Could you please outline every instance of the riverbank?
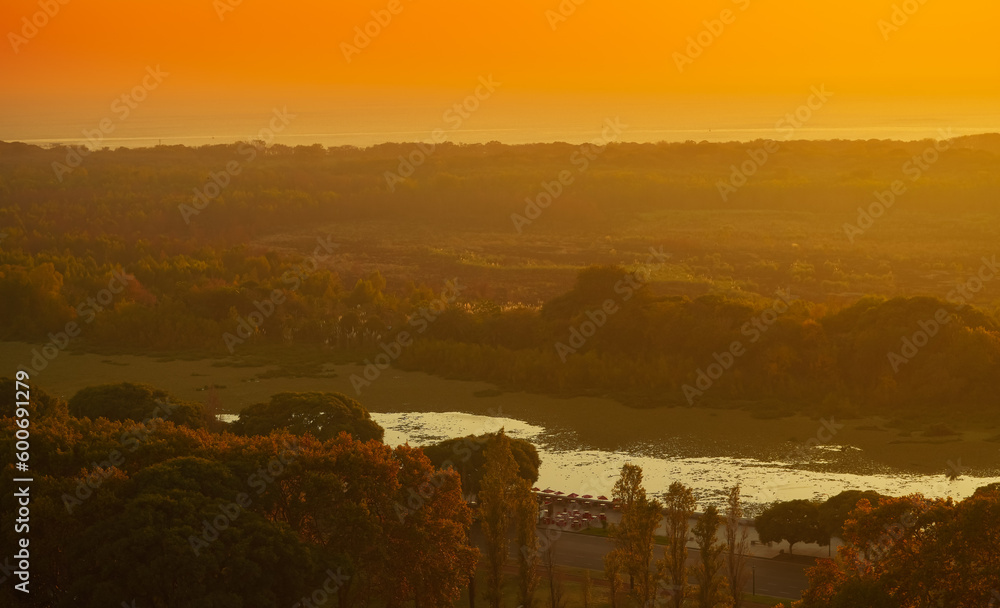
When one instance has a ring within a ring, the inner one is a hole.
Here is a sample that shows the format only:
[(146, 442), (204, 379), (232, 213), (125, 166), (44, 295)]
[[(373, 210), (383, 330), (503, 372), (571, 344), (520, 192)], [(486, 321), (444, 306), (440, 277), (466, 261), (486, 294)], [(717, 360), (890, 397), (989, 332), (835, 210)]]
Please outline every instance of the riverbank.
[[(699, 459), (718, 458), (747, 459), (829, 474), (889, 474), (939, 476), (944, 481), (946, 473), (994, 477), (1000, 464), (1000, 432), (997, 428), (957, 429), (961, 434), (941, 435), (952, 430), (900, 428), (880, 418), (839, 419), (792, 416), (774, 419), (761, 419), (744, 410), (692, 408), (633, 409), (609, 398), (591, 397), (562, 398), (519, 392), (501, 392), (488, 383), (452, 380), (388, 368), (356, 392), (351, 376), (364, 377), (363, 367), (333, 362), (315, 366), (301, 376), (278, 365), (265, 365), (266, 356), (240, 359), (201, 358), (194, 352), (183, 358), (126, 354), (62, 352), (32, 377), (35, 385), (67, 399), (84, 386), (125, 381), (148, 383), (165, 389), (181, 399), (205, 402), (212, 393), (224, 412), (235, 413), (280, 391), (338, 391), (359, 399), (373, 414), (410, 413), (442, 414), (452, 412), (499, 419), (514, 419), (541, 428), (541, 437), (555, 451), (625, 451), (638, 457)], [(37, 345), (18, 342), (0, 342), (0, 355), (13, 373), (19, 363), (28, 363)]]

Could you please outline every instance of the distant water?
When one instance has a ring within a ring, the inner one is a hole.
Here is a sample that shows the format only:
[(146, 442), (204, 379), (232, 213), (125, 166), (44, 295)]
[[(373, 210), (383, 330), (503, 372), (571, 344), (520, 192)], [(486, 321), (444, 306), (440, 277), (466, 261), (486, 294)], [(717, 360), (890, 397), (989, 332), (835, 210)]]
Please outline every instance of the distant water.
[[(205, 107), (162, 103), (152, 97), (123, 120), (104, 101), (76, 104), (71, 110), (48, 105), (13, 107), (0, 103), (0, 140), (46, 145), (84, 143), (84, 131), (94, 133), (103, 118), (111, 119), (113, 131), (103, 134), (99, 146), (145, 147), (160, 144), (197, 146), (251, 139), (263, 134), (267, 140), (286, 145), (367, 146), (386, 142), (431, 141), (431, 134), (439, 128), (447, 140), (458, 143), (483, 143), (491, 141), (513, 144), (556, 142), (583, 143), (601, 137), (606, 121), (618, 119), (625, 128), (616, 140), (633, 142), (746, 141), (761, 139), (875, 139), (914, 140), (1000, 131), (1000, 108), (997, 104), (966, 102), (863, 101), (834, 95), (824, 106), (804, 114), (809, 118), (793, 131), (780, 120), (802, 108), (810, 95), (740, 99), (710, 98), (679, 98), (537, 97), (506, 93), (501, 89), (463, 118), (452, 109), (465, 98), (459, 93), (403, 101), (394, 97), (361, 98), (357, 94), (304, 101), (279, 96)], [(276, 133), (268, 133), (275, 108), (295, 116)]]
[[(874, 471), (864, 474), (831, 472), (811, 470), (786, 462), (748, 458), (688, 456), (685, 446), (667, 441), (653, 445), (639, 444), (616, 450), (580, 449), (571, 431), (546, 428), (508, 417), (481, 416), (457, 412), (399, 412), (395, 413), (372, 413), (372, 418), (386, 430), (385, 441), (389, 446), (408, 442), (413, 446), (424, 446), (444, 439), (505, 429), (510, 436), (528, 440), (536, 446), (542, 461), (537, 486), (571, 494), (609, 495), (624, 463), (632, 463), (643, 467), (645, 488), (653, 495), (663, 495), (673, 481), (681, 481), (693, 489), (701, 507), (723, 503), (726, 490), (739, 480), (746, 502), (760, 505), (778, 500), (822, 499), (850, 489), (873, 490), (889, 495), (903, 495), (920, 492), (929, 497), (968, 498), (978, 487), (1000, 480), (996, 478), (961, 477), (952, 481), (941, 475), (908, 474)], [(847, 446), (830, 445), (817, 456), (814, 465), (831, 462), (846, 450), (858, 450)]]

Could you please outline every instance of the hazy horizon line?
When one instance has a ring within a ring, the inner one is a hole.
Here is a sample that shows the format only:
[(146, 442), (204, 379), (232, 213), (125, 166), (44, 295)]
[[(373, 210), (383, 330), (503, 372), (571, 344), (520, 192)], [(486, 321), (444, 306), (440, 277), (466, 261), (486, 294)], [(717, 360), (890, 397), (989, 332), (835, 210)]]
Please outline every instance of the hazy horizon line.
[[(797, 137), (788, 139), (762, 137), (742, 139), (709, 140), (705, 139), (641, 140), (625, 139), (607, 142), (615, 144), (651, 145), (666, 144), (743, 144), (761, 141), (802, 142), (865, 142), (872, 141), (910, 143), (930, 140), (953, 139), (989, 136), (1000, 136), (1000, 130), (985, 129), (980, 131), (955, 135), (951, 138), (917, 137), (910, 138), (878, 137), (817, 138), (809, 137)], [(325, 148), (357, 148), (363, 150), (384, 145), (450, 144), (459, 146), (497, 144), (505, 146), (548, 145), (581, 145), (590, 143), (599, 137), (574, 141), (559, 139), (513, 142), (497, 140), (469, 142), (447, 140), (435, 143), (419, 139), (386, 140), (362, 145), (349, 143), (337, 144), (325, 144), (320, 141), (292, 144), (280, 141), (269, 142), (268, 146), (281, 145), (291, 148), (304, 146), (309, 147), (319, 145)], [(233, 145), (253, 142), (252, 137), (191, 135), (187, 136), (106, 138), (106, 142), (136, 142), (168, 139), (173, 140), (220, 140), (198, 144), (178, 142), (141, 145), (98, 146), (96, 150), (145, 149), (161, 147), (181, 147), (195, 149), (204, 147)], [(79, 147), (91, 143), (84, 139), (37, 138), (7, 140), (0, 137), (0, 144), (22, 144), (47, 150), (70, 146)], [(296, 135), (284, 135), (281, 139), (300, 139), (306, 137), (339, 137), (375, 134), (375, 133), (320, 133)], [(712, 132), (701, 129), (662, 129), (666, 133), (701, 133)], [(766, 128), (748, 128), (744, 129), (720, 129), (717, 131), (771, 132), (775, 130)], [(468, 130), (467, 133), (484, 133), (500, 131), (522, 131), (521, 129), (492, 129)], [(812, 128), (815, 131), (843, 131), (856, 129), (844, 127)], [(427, 134), (423, 131), (413, 131), (412, 134)], [(918, 129), (932, 131), (932, 126)]]

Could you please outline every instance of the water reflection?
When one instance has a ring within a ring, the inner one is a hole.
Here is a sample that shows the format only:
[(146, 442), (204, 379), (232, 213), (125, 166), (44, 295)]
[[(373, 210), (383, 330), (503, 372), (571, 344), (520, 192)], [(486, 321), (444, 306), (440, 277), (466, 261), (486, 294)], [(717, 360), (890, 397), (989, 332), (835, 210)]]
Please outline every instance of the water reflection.
[[(483, 416), (458, 412), (398, 412), (394, 413), (373, 413), (372, 417), (386, 430), (385, 442), (392, 445), (408, 442), (413, 446), (422, 446), (448, 438), (494, 432), (502, 428), (511, 436), (531, 441), (538, 449), (542, 462), (537, 486), (571, 493), (609, 495), (622, 465), (627, 462), (642, 466), (646, 490), (655, 495), (665, 492), (672, 481), (680, 481), (693, 488), (702, 508), (710, 504), (722, 504), (725, 489), (741, 481), (746, 502), (759, 504), (780, 500), (825, 498), (849, 489), (874, 490), (891, 496), (920, 492), (927, 496), (966, 498), (978, 487), (1000, 479), (967, 477), (950, 480), (943, 475), (904, 474), (866, 464), (860, 451), (852, 446), (826, 445), (814, 451), (810, 462), (784, 462), (769, 458), (689, 457), (684, 455), (686, 442), (682, 439), (653, 443), (647, 442), (624, 446), (618, 450), (593, 449), (580, 443), (571, 430), (549, 429), (509, 417)], [(842, 473), (844, 462), (851, 463), (854, 473)]]

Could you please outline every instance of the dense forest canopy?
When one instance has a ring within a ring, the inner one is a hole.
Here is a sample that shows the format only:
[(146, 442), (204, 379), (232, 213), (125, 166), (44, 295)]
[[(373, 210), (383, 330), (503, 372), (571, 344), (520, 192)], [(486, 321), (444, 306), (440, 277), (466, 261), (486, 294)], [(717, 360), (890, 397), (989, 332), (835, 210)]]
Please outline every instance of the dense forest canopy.
[[(323, 375), (326, 360), (380, 361), (450, 377), (485, 380), (513, 390), (612, 396), (634, 406), (749, 407), (768, 417), (795, 413), (996, 425), (1000, 390), (1000, 311), (996, 295), (1000, 137), (954, 138), (931, 166), (914, 173), (931, 142), (785, 142), (732, 193), (735, 172), (765, 143), (612, 144), (600, 149), (568, 145), (443, 145), (408, 177), (387, 180), (414, 147), (389, 143), (367, 149), (236, 145), (99, 150), (67, 171), (53, 171), (73, 150), (0, 143), (0, 339), (32, 342), (21, 364), (42, 379), (48, 361), (64, 349), (115, 349), (134, 352), (193, 351), (233, 364), (280, 346), (313, 354), (300, 373)], [(66, 403), (33, 388), (32, 446), (38, 471), (34, 509), (42, 526), (31, 542), (48, 561), (33, 574), (44, 594), (35, 605), (110, 605), (129, 597), (147, 605), (290, 605), (315, 588), (329, 589), (339, 605), (451, 605), (477, 564), (477, 551), (468, 541), (473, 515), (463, 498), (481, 491), (487, 498), (536, 481), (540, 462), (532, 444), (488, 435), (447, 440), (424, 449), (384, 446), (382, 429), (353, 395), (285, 392), (249, 407), (227, 428), (208, 404), (177, 402), (159, 387), (122, 383), (84, 388)], [(846, 539), (840, 561), (818, 566), (802, 606), (835, 607), (863, 598), (958, 599), (958, 581), (994, 558), (993, 544), (954, 545), (967, 528), (995, 532), (996, 489), (987, 487), (963, 503), (846, 492), (821, 504), (804, 501), (774, 505), (759, 520), (763, 538), (791, 542)], [(901, 541), (883, 547), (879, 530), (902, 510), (918, 514)], [(900, 179), (907, 185), (888, 210), (868, 213)], [(13, 403), (3, 403), (3, 444), (14, 442)], [(947, 593), (926, 595), (920, 578), (956, 581)], [(156, 571), (183, 572), (187, 584), (176, 587)], [(942, 566), (941, 555), (960, 555), (964, 563)], [(488, 456), (504, 445), (504, 467)], [(965, 595), (986, 599), (982, 584)], [(554, 186), (567, 169), (580, 174)]]
[[(64, 161), (70, 150), (0, 143), (0, 319), (0, 338), (44, 343), (18, 363), (40, 372), (54, 353), (71, 345), (163, 351), (194, 348), (233, 357), (270, 345), (300, 345), (336, 351), (360, 361), (400, 348), (394, 364), (455, 377), (488, 380), (505, 387), (565, 393), (611, 394), (635, 405), (737, 405), (751, 401), (774, 413), (806, 410), (849, 415), (863, 411), (895, 417), (931, 412), (945, 403), (952, 414), (974, 419), (995, 416), (1000, 362), (995, 243), (1000, 241), (996, 216), (1000, 190), (1000, 135), (955, 138), (918, 177), (913, 171), (934, 141), (787, 141), (735, 192), (721, 197), (718, 188), (762, 143), (610, 144), (598, 151), (571, 145), (444, 145), (391, 190), (384, 179), (414, 147), (390, 143), (369, 148), (238, 144), (187, 148), (180, 146), (97, 151), (76, 168), (57, 177), (51, 164)], [(511, 222), (568, 167), (581, 148), (596, 156), (529, 225)], [(845, 233), (844, 225), (863, 225), (858, 216), (900, 179), (907, 191), (861, 235)], [(181, 210), (215, 183), (220, 191), (192, 215)]]
[[(39, 606), (114, 606), (125, 602), (145, 606), (291, 606), (321, 589), (332, 606), (397, 605), (420, 597), (423, 605), (441, 607), (452, 604), (477, 562), (478, 551), (468, 543), (472, 518), (456, 472), (436, 469), (420, 450), (406, 446), (391, 448), (377, 439), (361, 440), (344, 433), (322, 441), (303, 428), (249, 437), (201, 428), (199, 419), (171, 419), (174, 413), (165, 390), (150, 389), (159, 410), (124, 414), (115, 420), (85, 404), (97, 395), (142, 395), (144, 388), (126, 384), (83, 389), (70, 407), (35, 385), (31, 415), (31, 517), (22, 532), (30, 532), (31, 594), (20, 594), (7, 585), (0, 589), (3, 605)], [(11, 454), (15, 449), (15, 381), (0, 377), (0, 445)], [(2, 541), (14, 547), (17, 498), (10, 492), (3, 494)], [(337, 395), (283, 394), (275, 400), (336, 401)], [(356, 422), (363, 422), (367, 413), (358, 405)], [(93, 417), (69, 413), (85, 406)]]

